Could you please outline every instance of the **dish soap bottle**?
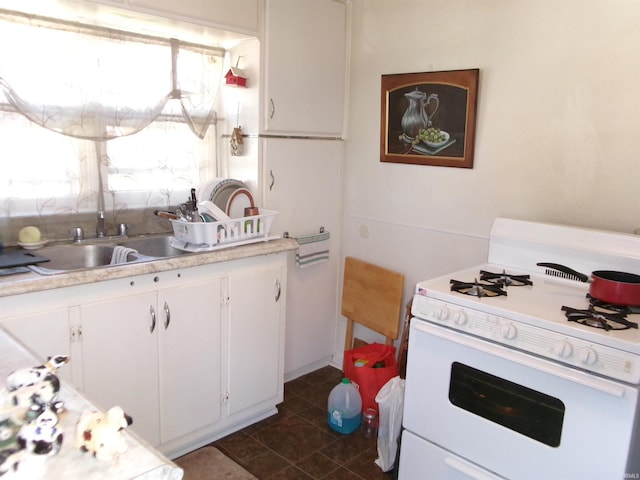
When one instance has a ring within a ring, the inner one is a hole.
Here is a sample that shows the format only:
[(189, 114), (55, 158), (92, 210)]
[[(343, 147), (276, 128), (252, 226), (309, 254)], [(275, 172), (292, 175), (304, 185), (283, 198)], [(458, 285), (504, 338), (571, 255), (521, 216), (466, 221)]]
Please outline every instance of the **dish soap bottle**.
[(336, 385), (330, 392), (328, 400), (328, 423), (331, 428), (336, 431), (343, 434), (349, 434), (359, 428), (361, 421), (362, 400), (358, 391), (348, 378), (343, 378), (340, 384)]

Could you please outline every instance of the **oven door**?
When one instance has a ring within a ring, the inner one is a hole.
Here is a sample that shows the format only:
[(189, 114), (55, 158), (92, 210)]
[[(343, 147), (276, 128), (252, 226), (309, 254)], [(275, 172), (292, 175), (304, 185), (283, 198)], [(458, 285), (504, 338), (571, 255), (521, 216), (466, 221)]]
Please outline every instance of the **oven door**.
[(636, 387), (608, 380), (414, 318), (410, 328), (403, 426), (418, 436), (505, 478), (537, 480), (543, 478), (581, 479), (622, 479), (640, 473), (640, 457), (633, 459), (632, 450), (638, 447), (634, 427), (638, 405), (638, 391)]

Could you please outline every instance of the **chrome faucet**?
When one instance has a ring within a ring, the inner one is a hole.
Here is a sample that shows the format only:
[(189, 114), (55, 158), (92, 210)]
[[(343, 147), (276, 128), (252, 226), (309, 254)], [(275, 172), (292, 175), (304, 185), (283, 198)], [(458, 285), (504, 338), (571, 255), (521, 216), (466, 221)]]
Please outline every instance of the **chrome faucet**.
[(69, 230), (69, 232), (73, 237), (74, 243), (81, 243), (84, 238), (84, 232), (82, 227), (74, 227), (73, 229)]
[(105, 237), (107, 232), (105, 222), (105, 212), (101, 210), (97, 212), (97, 216), (96, 237), (101, 238)]

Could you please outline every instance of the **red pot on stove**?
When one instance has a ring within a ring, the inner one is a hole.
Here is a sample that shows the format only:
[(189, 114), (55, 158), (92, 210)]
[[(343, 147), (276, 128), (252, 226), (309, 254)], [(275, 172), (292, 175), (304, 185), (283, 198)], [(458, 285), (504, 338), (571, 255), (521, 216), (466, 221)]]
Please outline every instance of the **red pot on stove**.
[(563, 265), (551, 263), (537, 263), (539, 265), (562, 273), (558, 275), (553, 273), (554, 275), (590, 283), (589, 295), (594, 298), (603, 302), (623, 306), (640, 306), (640, 275), (631, 273), (607, 270), (600, 270), (592, 272), (591, 276), (583, 274)]
[(592, 297), (607, 303), (628, 306), (640, 306), (640, 276), (632, 273), (605, 270), (593, 271), (591, 277), (590, 291), (589, 292)]

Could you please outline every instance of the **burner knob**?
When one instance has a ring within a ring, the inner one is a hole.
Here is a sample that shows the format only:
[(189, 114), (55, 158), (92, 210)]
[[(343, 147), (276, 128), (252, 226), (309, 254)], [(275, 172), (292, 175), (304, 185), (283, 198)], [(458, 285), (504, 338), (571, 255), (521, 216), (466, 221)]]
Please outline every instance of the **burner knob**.
[(443, 307), (436, 311), (436, 318), (443, 321), (448, 319), (450, 314), (449, 309), (445, 306), (443, 306)]
[(509, 323), (502, 326), (502, 335), (504, 339), (511, 340), (515, 338), (517, 334), (517, 330), (515, 326), (511, 323)]
[(553, 348), (553, 352), (558, 356), (564, 358), (571, 356), (573, 349), (572, 345), (566, 340), (562, 340), (555, 344)]
[(467, 321), (467, 317), (464, 311), (457, 311), (452, 314), (452, 317), (455, 324), (460, 326), (464, 325)]
[(597, 352), (593, 349), (588, 347), (580, 350), (580, 359), (583, 364), (588, 365), (594, 365), (598, 358)]

